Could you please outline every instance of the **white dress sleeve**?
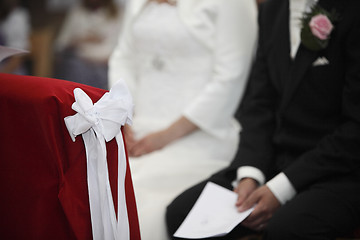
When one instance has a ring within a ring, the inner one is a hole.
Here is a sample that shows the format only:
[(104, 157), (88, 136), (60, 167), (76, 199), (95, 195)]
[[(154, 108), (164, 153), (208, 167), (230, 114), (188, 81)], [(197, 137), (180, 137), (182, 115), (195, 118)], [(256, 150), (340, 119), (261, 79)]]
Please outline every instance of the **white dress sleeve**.
[[(234, 120), (233, 116), (243, 94), (248, 77), (254, 54), (257, 41), (257, 10), (255, 1), (249, 1), (229, 0), (224, 3), (220, 2), (218, 5), (217, 15), (214, 22), (214, 50), (213, 48), (214, 63), (212, 77), (207, 85), (194, 101), (184, 111), (184, 116), (194, 123), (200, 128), (213, 135), (220, 138), (224, 138), (229, 135), (229, 131), (233, 131), (232, 125)], [(214, 19), (213, 15), (208, 17)]]

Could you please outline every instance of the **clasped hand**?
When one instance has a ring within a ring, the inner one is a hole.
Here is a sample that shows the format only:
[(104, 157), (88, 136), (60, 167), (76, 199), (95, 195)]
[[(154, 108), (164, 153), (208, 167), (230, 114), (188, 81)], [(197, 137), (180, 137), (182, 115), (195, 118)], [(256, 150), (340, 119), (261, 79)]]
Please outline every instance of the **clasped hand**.
[(196, 125), (190, 121), (185, 117), (182, 116), (168, 127), (158, 131), (149, 134), (138, 140), (135, 140), (134, 135), (132, 131), (130, 126), (126, 125), (124, 128), (125, 140), (129, 156), (136, 157), (161, 149), (170, 143), (189, 134), (198, 129)]
[(256, 231), (260, 231), (267, 227), (268, 222), (275, 212), (280, 206), (280, 203), (267, 186), (265, 185), (259, 187), (257, 182), (253, 179), (249, 178), (243, 178), (238, 184), (234, 191), (238, 194), (238, 198), (236, 204), (237, 209), (241, 212), (246, 210), (256, 205), (254, 210), (241, 224), (246, 227)]
[(166, 145), (168, 144), (169, 140), (168, 140), (166, 131), (160, 131), (149, 134), (138, 140), (134, 139), (134, 134), (129, 126), (125, 126), (124, 130), (125, 138), (126, 145), (129, 156), (134, 157), (138, 157), (145, 154), (158, 150), (162, 148)]

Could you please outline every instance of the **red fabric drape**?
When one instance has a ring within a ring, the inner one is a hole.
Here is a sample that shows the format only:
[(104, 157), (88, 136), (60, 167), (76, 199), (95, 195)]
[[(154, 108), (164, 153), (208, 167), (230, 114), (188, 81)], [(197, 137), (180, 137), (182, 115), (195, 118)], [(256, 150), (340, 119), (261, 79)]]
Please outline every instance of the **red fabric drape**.
[[(0, 74), (0, 217), (0, 238), (5, 239), (49, 239), (53, 240), (92, 239), (91, 223), (88, 197), (85, 148), (81, 136), (77, 137), (75, 142), (72, 141), (64, 123), (64, 117), (75, 114), (71, 107), (74, 100), (73, 90), (78, 87), (84, 90), (95, 103), (105, 92), (105, 90), (67, 81), (56, 79), (6, 74)], [(136, 240), (140, 237), (136, 207), (129, 166), (127, 170), (125, 186), (131, 239)], [(117, 142), (113, 140), (107, 144), (110, 180), (115, 203), (117, 200), (116, 187), (117, 171)]]

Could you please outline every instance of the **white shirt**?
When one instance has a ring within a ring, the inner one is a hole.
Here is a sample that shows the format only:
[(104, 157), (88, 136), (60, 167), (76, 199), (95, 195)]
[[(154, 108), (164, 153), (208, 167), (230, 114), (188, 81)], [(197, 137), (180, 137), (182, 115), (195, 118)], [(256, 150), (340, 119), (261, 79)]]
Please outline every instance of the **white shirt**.
[(291, 49), (290, 54), (293, 59), (294, 59), (301, 41), (300, 37), (301, 27), (301, 19), (304, 13), (305, 12), (309, 12), (314, 4), (316, 4), (317, 0), (290, 0), (289, 3), (289, 25), (290, 35)]
[[(298, 49), (300, 44), (301, 18), (304, 13), (310, 10), (313, 5), (318, 1), (316, 0), (289, 0), (289, 24), (291, 48), (290, 53), (291, 58), (295, 58)], [(281, 204), (283, 204), (290, 200), (296, 195), (296, 191), (292, 184), (285, 174), (281, 172), (273, 178), (266, 183), (266, 184)], [(263, 173), (258, 169), (254, 167), (250, 166), (242, 166), (237, 171), (237, 180), (248, 177), (257, 180), (260, 185), (263, 185), (265, 182), (265, 177)]]

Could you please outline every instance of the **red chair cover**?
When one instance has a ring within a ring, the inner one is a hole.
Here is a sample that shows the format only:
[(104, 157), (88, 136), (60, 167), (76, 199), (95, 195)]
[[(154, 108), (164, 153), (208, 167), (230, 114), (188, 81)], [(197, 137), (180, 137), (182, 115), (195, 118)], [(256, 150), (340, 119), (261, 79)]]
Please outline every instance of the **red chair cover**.
[[(55, 240), (92, 239), (92, 234), (87, 185), (86, 158), (84, 145), (81, 137), (77, 137), (76, 142), (72, 141), (64, 122), (64, 117), (76, 114), (70, 107), (74, 101), (73, 89), (80, 86), (95, 103), (106, 91), (81, 84), (56, 79), (6, 74), (0, 74), (0, 193), (0, 239), (50, 239)], [(127, 167), (125, 185), (127, 206), (130, 229), (130, 239), (135, 240), (140, 239), (139, 228), (135, 200), (129, 167)], [(117, 203), (117, 145), (114, 138), (107, 145), (110, 180), (114, 202)]]

